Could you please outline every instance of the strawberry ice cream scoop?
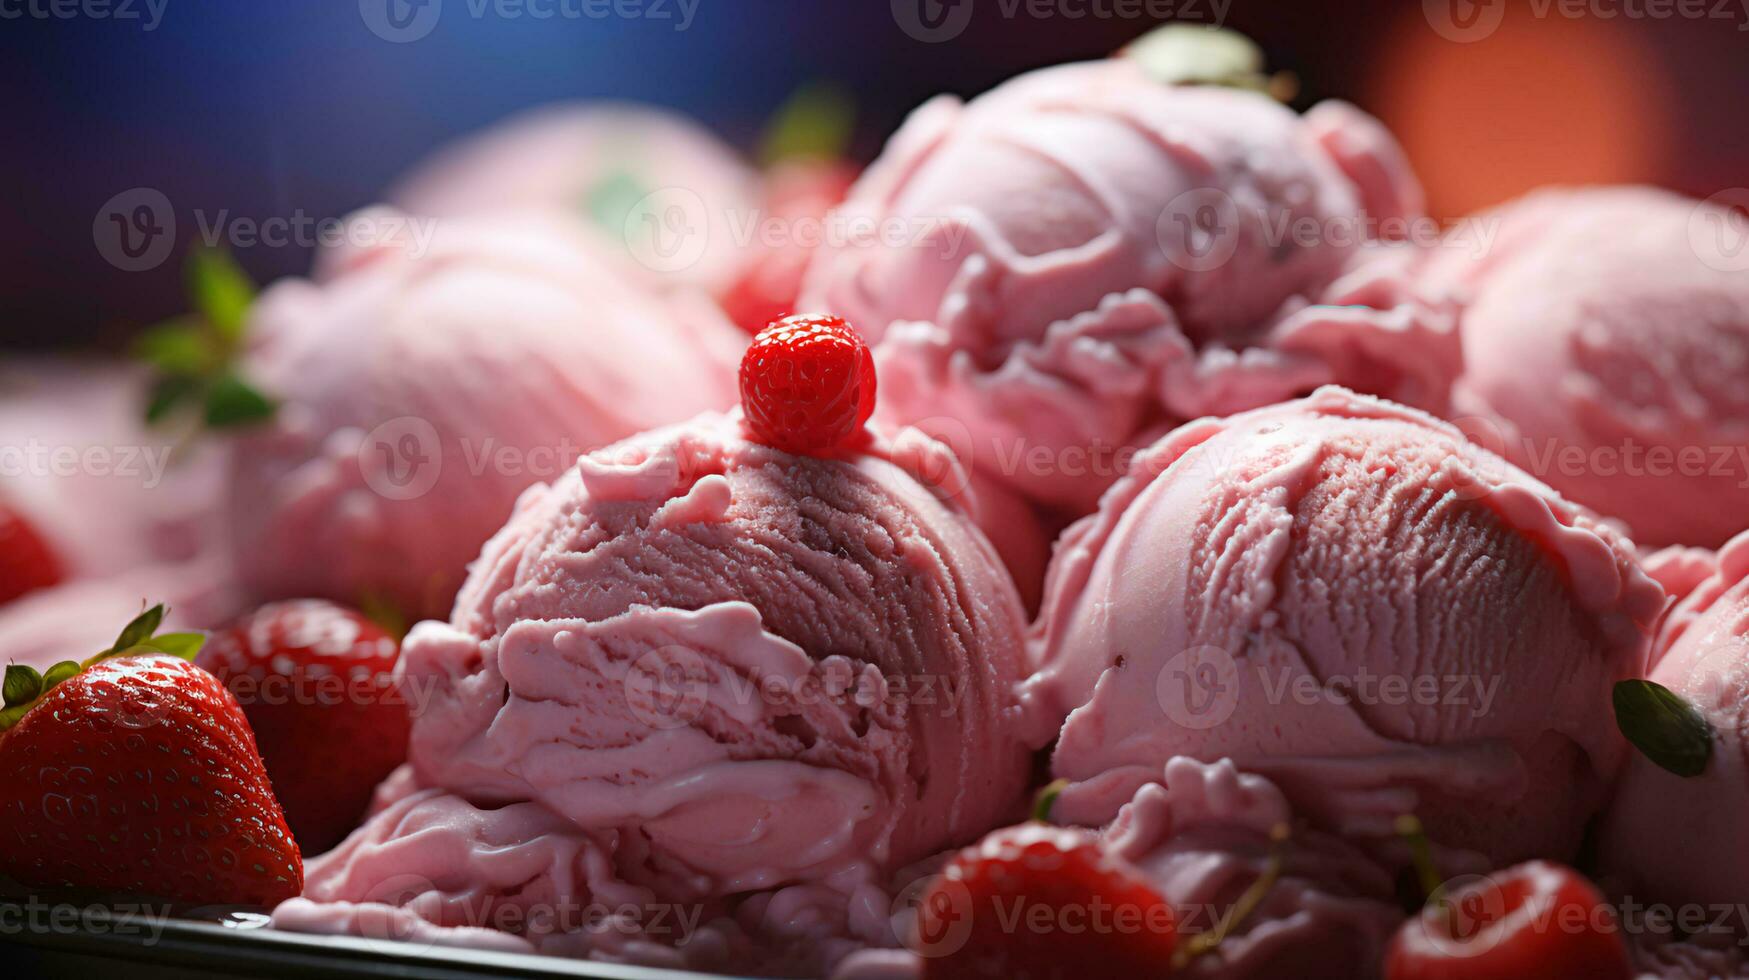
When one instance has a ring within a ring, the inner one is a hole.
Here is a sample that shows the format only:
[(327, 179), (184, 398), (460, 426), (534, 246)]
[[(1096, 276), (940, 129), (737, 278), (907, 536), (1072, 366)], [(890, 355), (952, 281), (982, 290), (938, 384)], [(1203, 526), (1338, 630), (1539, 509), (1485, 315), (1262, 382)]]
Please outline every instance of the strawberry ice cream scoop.
[(1328, 829), (1359, 838), (1391, 836), (1395, 816), (1417, 813), (1435, 841), (1500, 861), (1531, 854), (1571, 855), (1626, 748), (1609, 716), (1611, 685), (1643, 670), (1650, 631), (1665, 598), (1616, 531), (1429, 415), (1335, 387), (1303, 400), (1180, 428), (1139, 456), (1131, 473), (1057, 545), (1035, 641), (1039, 668), (1027, 691), (1044, 739), (1063, 721), (1052, 767), (1079, 785), (1064, 797), (1067, 819), (1097, 823), (1174, 755), (1233, 761), (1274, 781), (1302, 813)]
[(525, 111), (446, 147), (401, 180), (388, 199), (410, 213), (441, 218), (535, 212), (573, 220), (605, 244), (635, 260), (632, 269), (654, 283), (723, 292), (742, 272), (746, 259), (744, 224), (760, 213), (760, 186), (756, 174), (728, 145), (692, 120), (658, 108), (626, 102), (556, 104)]
[(1743, 815), (1749, 811), (1749, 535), (1736, 536), (1719, 553), (1715, 571), (1674, 608), (1661, 629), (1650, 679), (1689, 701), (1712, 726), (1713, 744), (1711, 759), (1699, 776), (1682, 777), (1665, 770), (1636, 751), (1628, 760), (1604, 825), (1600, 853), (1607, 870), (1622, 876), (1633, 896), (1645, 902), (1734, 904), (1742, 899), (1744, 882), (1749, 879), (1749, 844), (1741, 833)]
[(239, 440), (234, 451), (229, 512), (243, 582), (263, 598), (324, 597), (350, 604), (389, 601), (413, 617), (445, 615), (467, 567), (528, 485), (558, 477), (584, 452), (650, 427), (732, 404), (741, 334), (710, 308), (654, 295), (624, 281), (589, 243), (565, 225), (531, 219), (441, 223), (430, 242), (398, 241), (352, 254), (326, 282), (285, 281), (262, 296), (253, 314), (247, 372), (283, 402), (272, 424)]
[[(1169, 760), (1157, 782), (1142, 787), (1106, 831), (1107, 845), (1130, 864), (1175, 908), (1182, 943), (1215, 930), (1224, 918), (1234, 926), (1215, 948), (1189, 961), (1172, 975), (1211, 978), (1319, 977), (1340, 978), (1374, 976), (1389, 937), (1403, 917), (1397, 902), (1394, 875), (1367, 853), (1333, 835), (1294, 825), (1294, 812), (1281, 792), (1265, 778), (1239, 771), (1229, 759), (1207, 764), (1181, 757)], [(1240, 920), (1233, 911), (1248, 891), (1270, 868), (1272, 855), (1278, 855), (1277, 875), (1258, 905)], [(1272, 844), (1272, 833), (1284, 826), (1291, 834), (1283, 844)]]
[(1473, 437), (1497, 449), (1569, 498), (1626, 523), (1641, 546), (1680, 544), (1716, 547), (1745, 526), (1749, 504), (1749, 392), (1741, 382), (1749, 355), (1749, 276), (1730, 263), (1713, 236), (1738, 234), (1743, 219), (1717, 207), (1646, 187), (1542, 191), (1471, 220), (1494, 226), (1496, 244), (1481, 258), (1442, 249), (1428, 275), (1457, 285), (1466, 295), (1460, 324), (1465, 367), (1453, 393), (1454, 416)]
[[(487, 808), (514, 807), (550, 814), (559, 832), (589, 838), (603, 872), (669, 901), (726, 901), (730, 896), (805, 882), (884, 910), (878, 887), (896, 867), (972, 837), (994, 824), (1021, 793), (1029, 768), (1013, 689), (1021, 673), (1023, 614), (1012, 584), (970, 519), (934, 495), (908, 471), (916, 461), (948, 452), (926, 439), (895, 445), (876, 435), (867, 450), (819, 458), (795, 456), (746, 440), (737, 417), (709, 415), (598, 450), (553, 485), (533, 488), (476, 563), (449, 623), (423, 623), (405, 641), (401, 682), (416, 710), (409, 756), (414, 786)], [(394, 854), (453, 851), (462, 868), (500, 864), (494, 846), (439, 829), (397, 842), (406, 814), (385, 811), (312, 871), (309, 898), (369, 902), (374, 886), (406, 870)], [(495, 886), (465, 870), (436, 883), (438, 906)]]
[(1229, 89), (1162, 84), (1127, 58), (1054, 67), (1022, 76), (965, 105), (943, 96), (916, 110), (855, 187), (840, 216), (847, 237), (817, 254), (801, 295), (802, 308), (843, 315), (877, 344), (885, 416), (902, 422), (971, 430), (975, 465), (1043, 503), (1087, 509), (1123, 469), (1109, 458), (1161, 421), (1257, 407), (1338, 379), (1400, 397), (1441, 398), (1404, 378), (1408, 363), (1453, 361), (1436, 337), (1409, 345), (1420, 333), (1442, 334), (1436, 317), (1393, 291), (1326, 299), (1325, 293), (1359, 262), (1380, 221), (1414, 216), (1420, 192), (1383, 127), (1350, 107), (1327, 104), (1302, 117), (1263, 95)]

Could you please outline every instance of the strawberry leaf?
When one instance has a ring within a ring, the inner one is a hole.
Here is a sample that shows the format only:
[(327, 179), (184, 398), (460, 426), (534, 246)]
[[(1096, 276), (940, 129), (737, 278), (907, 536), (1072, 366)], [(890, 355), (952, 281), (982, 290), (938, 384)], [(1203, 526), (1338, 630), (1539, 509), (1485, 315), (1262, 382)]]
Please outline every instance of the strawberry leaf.
[(1662, 685), (1646, 680), (1629, 680), (1616, 683), (1612, 697), (1617, 724), (1623, 735), (1651, 761), (1670, 772), (1687, 779), (1705, 772), (1713, 751), (1713, 728), (1704, 716), (1688, 701)]
[(145, 416), (147, 424), (158, 424), (179, 406), (195, 398), (203, 386), (197, 378), (179, 375), (166, 375), (157, 379), (152, 385), (146, 407)]
[(194, 376), (208, 372), (219, 357), (211, 335), (201, 322), (183, 316), (148, 329), (135, 343), (136, 356), (166, 375)]
[(139, 645), (151, 638), (161, 624), (167, 612), (166, 606), (160, 603), (144, 611), (126, 626), (109, 652), (127, 650)]
[(15, 726), (34, 705), (28, 703), (0, 710), (0, 732), (4, 732)]
[(220, 249), (202, 248), (191, 252), (187, 271), (190, 291), (197, 311), (210, 323), (217, 334), (227, 345), (235, 344), (243, 335), (248, 311), (255, 299), (256, 287), (228, 253)]
[(226, 373), (216, 378), (206, 390), (204, 409), (205, 422), (209, 428), (219, 429), (245, 426), (271, 418), (277, 407), (273, 401), (234, 373)]
[(3, 690), (3, 699), (6, 707), (11, 708), (30, 704), (42, 692), (42, 677), (35, 669), (25, 665), (12, 664), (7, 666), (4, 673)]
[(763, 136), (759, 157), (768, 166), (782, 161), (804, 159), (837, 160), (847, 152), (855, 120), (855, 104), (843, 89), (830, 84), (814, 83), (799, 89), (776, 111)]
[(154, 651), (192, 661), (207, 640), (206, 635), (197, 631), (156, 635), (139, 645), (142, 651)]
[(78, 674), (81, 670), (80, 664), (71, 660), (59, 662), (43, 673), (42, 693), (46, 694), (60, 683)]

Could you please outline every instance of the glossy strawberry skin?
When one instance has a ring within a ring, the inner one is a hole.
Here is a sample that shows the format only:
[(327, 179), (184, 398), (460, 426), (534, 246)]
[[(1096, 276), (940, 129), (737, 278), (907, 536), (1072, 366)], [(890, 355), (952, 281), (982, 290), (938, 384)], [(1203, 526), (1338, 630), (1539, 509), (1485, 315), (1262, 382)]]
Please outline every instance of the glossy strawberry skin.
[[(1169, 974), (1178, 936), (1171, 906), (1130, 868), (1107, 855), (1091, 832), (1035, 823), (996, 832), (954, 858), (921, 902), (916, 929), (925, 978), (940, 980), (989, 977), (1011, 980), (1072, 980), (1083, 977), (1155, 977)], [(1029, 927), (1034, 906), (1066, 911), (1060, 928)], [(1101, 906), (1110, 928), (1074, 927), (1097, 920)], [(956, 919), (969, 916), (971, 928), (955, 933)]]
[[(362, 614), (322, 600), (297, 600), (266, 605), (210, 637), (196, 660), (239, 697), (294, 835), (305, 853), (322, 853), (344, 838), (361, 820), (375, 787), (406, 758), (409, 725), (408, 710), (390, 678), (399, 653), (397, 641)], [(344, 746), (344, 751), (323, 750), (330, 746)]]
[(33, 526), (20, 514), (10, 507), (0, 503), (0, 603), (8, 602), (32, 591), (58, 584), (63, 578), (63, 569), (53, 551)]
[(819, 455), (855, 445), (875, 407), (876, 381), (872, 355), (859, 335), (841, 318), (823, 315), (795, 315), (772, 322), (754, 338), (740, 365), (740, 392), (748, 429), (756, 440), (794, 454)]
[(86, 889), (147, 896), (198, 905), (229, 904), (270, 907), (302, 891), (302, 859), (276, 800), (248, 725), (237, 702), (213, 676), (181, 658), (155, 654), (106, 660), (57, 685), (0, 739), (0, 872), (26, 885), (47, 889)]
[(1624, 980), (1632, 976), (1627, 953), (1614, 918), (1598, 889), (1574, 870), (1548, 862), (1534, 861), (1492, 873), (1487, 879), (1450, 892), (1443, 903), (1432, 903), (1400, 928), (1386, 955), (1387, 980), (1565, 980)]

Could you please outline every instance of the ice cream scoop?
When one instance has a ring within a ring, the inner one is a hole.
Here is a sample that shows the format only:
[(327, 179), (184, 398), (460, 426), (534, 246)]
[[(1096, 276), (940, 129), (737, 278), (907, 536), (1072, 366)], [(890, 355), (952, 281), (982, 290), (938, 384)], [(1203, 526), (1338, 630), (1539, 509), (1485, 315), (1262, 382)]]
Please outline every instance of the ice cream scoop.
[(1442, 249), (1427, 275), (1464, 291), (1461, 325), (1464, 371), (1453, 392), (1453, 411), (1465, 429), (1571, 499), (1627, 523), (1637, 544), (1654, 547), (1675, 544), (1716, 547), (1749, 524), (1749, 393), (1740, 382), (1749, 356), (1749, 280), (1711, 236), (1730, 235), (1744, 220), (1725, 209), (1647, 187), (1544, 190), (1469, 220), (1494, 225), (1495, 245), (1479, 257)]
[(533, 211), (576, 220), (613, 249), (635, 260), (635, 269), (653, 283), (694, 287), (720, 294), (742, 272), (748, 250), (745, 230), (760, 212), (759, 178), (728, 145), (691, 120), (658, 108), (627, 103), (599, 102), (550, 105), (522, 112), (444, 148), (401, 179), (388, 200), (412, 214), (445, 218)]
[(1609, 714), (1611, 686), (1642, 671), (1665, 593), (1641, 571), (1630, 547), (1611, 527), (1424, 412), (1329, 387), (1307, 399), (1181, 427), (1139, 455), (1130, 474), (1058, 542), (1034, 639), (1039, 672), (1026, 685), (1040, 740), (1058, 734), (1052, 768), (1077, 784), (1060, 805), (1074, 822), (1100, 823), (1173, 756), (1232, 761), (1275, 782), (1297, 810), (1326, 829), (1358, 838), (1390, 837), (1395, 816), (1417, 813), (1436, 842), (1500, 862), (1531, 854), (1572, 855), (1626, 749)]
[[(746, 440), (737, 417), (707, 415), (593, 452), (553, 485), (532, 488), (474, 566), (449, 623), (421, 623), (405, 641), (400, 680), (415, 711), (406, 796), (309, 869), (307, 897), (324, 902), (382, 902), (378, 886), (400, 874), (424, 875), (432, 885), (403, 903), (414, 910), (476, 908), (521, 872), (498, 872), (535, 843), (486, 840), (466, 827), (499, 824), (512, 810), (543, 822), (539, 847), (582, 847), (592, 875), (644, 889), (661, 901), (721, 905), (744, 893), (815, 887), (837, 895), (839, 903), (886, 905), (879, 888), (894, 869), (987, 830), (1014, 802), (1029, 775), (1014, 689), (1022, 670), (1023, 611), (1010, 579), (971, 522), (907, 471), (918, 459), (940, 457), (927, 471), (954, 464), (946, 449), (915, 434), (827, 458), (793, 456)], [(527, 872), (572, 901), (590, 901), (592, 881), (548, 878), (553, 861), (530, 855)], [(766, 914), (793, 931), (806, 923), (797, 900), (780, 891)], [(460, 821), (436, 815), (413, 822), (411, 811), (490, 811)]]
[(237, 440), (233, 453), (228, 511), (242, 581), (262, 598), (322, 597), (352, 604), (387, 601), (414, 618), (445, 615), (466, 568), (527, 486), (562, 474), (580, 454), (638, 431), (731, 404), (742, 334), (707, 305), (651, 293), (623, 280), (571, 226), (537, 218), (443, 222), (429, 242), (400, 238), (349, 255), (327, 281), (284, 281), (263, 294), (252, 314), (247, 374), (283, 402), (272, 423)]
[[(1673, 774), (1637, 752), (1628, 760), (1604, 825), (1599, 852), (1606, 868), (1624, 878), (1630, 894), (1642, 902), (1734, 904), (1742, 898), (1744, 881), (1749, 879), (1749, 846), (1737, 830), (1749, 801), (1749, 651), (1749, 533), (1735, 537), (1720, 551), (1715, 570), (1673, 609), (1659, 633), (1656, 662), (1648, 676), (1690, 702), (1711, 724), (1714, 744), (1710, 761), (1700, 776), (1686, 777)], [(1732, 929), (1742, 929), (1749, 924), (1732, 922)]]
[(190, 562), (143, 565), (99, 577), (82, 578), (28, 594), (0, 608), (0, 663), (17, 663), (42, 671), (65, 660), (83, 661), (114, 645), (118, 623), (126, 624), (146, 608), (161, 602), (168, 606), (167, 629), (196, 630), (213, 628), (241, 611), (244, 601), (226, 565), (214, 556)]
[[(1113, 852), (1129, 862), (1175, 908), (1182, 943), (1231, 923), (1218, 945), (1182, 966), (1174, 975), (1213, 978), (1324, 977), (1339, 978), (1377, 975), (1384, 948), (1403, 916), (1397, 901), (1394, 876), (1372, 856), (1337, 837), (1308, 828), (1294, 828), (1294, 813), (1281, 792), (1266, 779), (1239, 771), (1229, 759), (1207, 764), (1178, 756), (1167, 763), (1160, 781), (1142, 787), (1105, 833)], [(1246, 893), (1271, 867), (1272, 858), (1278, 862), (1273, 882), (1242, 918), (1236, 912)], [(1289, 836), (1281, 844), (1271, 842), (1277, 828), (1286, 828)]]
[(801, 296), (802, 308), (843, 314), (879, 344), (884, 416), (892, 421), (971, 432), (975, 466), (1040, 503), (1086, 511), (1123, 470), (1119, 457), (1166, 422), (1255, 407), (1337, 380), (1435, 404), (1444, 394), (1403, 384), (1404, 363), (1453, 365), (1441, 342), (1409, 343), (1410, 334), (1449, 334), (1431, 306), (1367, 307), (1386, 293), (1326, 300), (1325, 292), (1359, 263), (1382, 222), (1415, 216), (1421, 195), (1399, 152), (1379, 124), (1350, 107), (1327, 102), (1303, 117), (1258, 92), (1162, 83), (1129, 58), (1042, 69), (1019, 77), (966, 104), (942, 96), (917, 109), (857, 184), (839, 216), (847, 235), (816, 255)]
[(184, 445), (178, 432), (150, 428), (143, 422), (149, 387), (147, 371), (118, 361), (35, 358), (10, 361), (0, 372), (0, 496), (33, 524), (59, 558), (65, 574), (73, 579), (111, 576), (144, 565), (182, 562), (222, 549), (223, 523), (215, 513), (223, 493), (224, 451), (219, 445)]

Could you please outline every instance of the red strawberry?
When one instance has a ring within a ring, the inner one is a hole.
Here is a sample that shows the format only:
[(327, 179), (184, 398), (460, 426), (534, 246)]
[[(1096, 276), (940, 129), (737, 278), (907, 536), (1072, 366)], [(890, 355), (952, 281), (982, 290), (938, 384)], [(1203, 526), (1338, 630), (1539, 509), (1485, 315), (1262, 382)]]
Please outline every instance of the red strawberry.
[[(390, 676), (399, 653), (395, 639), (362, 614), (319, 599), (265, 605), (209, 639), (196, 662), (217, 676), (241, 701), (293, 832), (305, 853), (321, 853), (343, 839), (359, 823), (375, 787), (406, 758), (409, 719), (407, 709)], [(323, 745), (344, 746), (343, 752), (311, 751), (318, 738)]]
[(1400, 928), (1387, 953), (1386, 974), (1389, 980), (1509, 980), (1528, 977), (1543, 980), (1623, 980), (1633, 975), (1615, 917), (1596, 887), (1570, 868), (1542, 861), (1533, 861), (1498, 872), (1454, 890), (1428, 905)]
[(925, 978), (1007, 978), (1011, 980), (1071, 980), (1083, 977), (1153, 977), (1169, 973), (1178, 938), (1175, 917), (1169, 904), (1124, 863), (1106, 854), (1095, 835), (1086, 831), (1031, 823), (997, 832), (955, 857), (923, 897), (910, 946), (923, 957)]
[(840, 317), (822, 315), (796, 315), (772, 322), (755, 337), (740, 363), (740, 392), (748, 427), (756, 440), (799, 455), (825, 453), (854, 443), (874, 410), (876, 381), (872, 356), (859, 335)]
[(64, 577), (59, 560), (35, 528), (19, 513), (5, 504), (0, 504), (0, 603), (8, 602), (34, 590), (58, 584)]
[(0, 743), (0, 873), (34, 887), (90, 889), (152, 896), (186, 903), (271, 906), (302, 891), (302, 863), (239, 705), (216, 678), (183, 659), (199, 648), (199, 634), (152, 636), (164, 610), (160, 605), (133, 622), (114, 646), (84, 666), (68, 661), (41, 675), (26, 667), (8, 667)]
[(732, 321), (752, 334), (794, 310), (810, 260), (826, 236), (831, 211), (845, 198), (857, 172), (847, 163), (810, 159), (779, 164), (766, 179), (764, 211), (775, 227), (785, 234), (780, 242), (758, 242), (755, 253), (747, 260), (744, 272), (722, 297), (723, 308)]

